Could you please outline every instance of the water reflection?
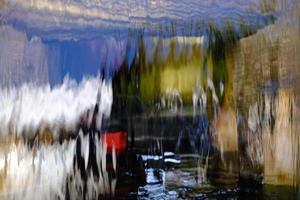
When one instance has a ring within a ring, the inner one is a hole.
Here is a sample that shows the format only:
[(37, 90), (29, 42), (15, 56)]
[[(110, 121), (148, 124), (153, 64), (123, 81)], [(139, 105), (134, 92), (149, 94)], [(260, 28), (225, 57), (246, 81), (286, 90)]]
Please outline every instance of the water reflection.
[[(0, 28), (1, 36), (0, 41), (9, 51), (0, 50), (0, 65), (2, 81), (0, 88), (0, 127), (1, 135), (0, 166), (0, 197), (6, 199), (109, 199), (113, 198), (136, 199), (224, 199), (299, 199), (300, 163), (300, 136), (298, 132), (299, 112), (299, 17), (298, 8), (292, 11), (282, 2), (278, 7), (275, 1), (261, 1), (261, 14), (254, 23), (252, 14), (239, 20), (218, 22), (212, 21), (171, 21), (157, 25), (145, 25), (145, 29), (134, 28), (115, 35), (108, 34), (94, 39), (95, 33), (73, 37), (77, 40), (68, 40), (69, 31), (63, 38), (68, 41), (61, 42), (53, 32), (49, 33), (43, 40), (36, 36), (29, 40), (26, 33), (16, 29), (12, 24), (5, 24)], [(62, 10), (55, 7), (56, 12), (68, 11), (71, 18), (82, 13), (91, 24), (90, 18), (99, 17), (99, 13), (90, 8), (86, 11), (80, 11), (80, 3), (72, 3), (72, 7), (64, 6)], [(48, 78), (68, 71), (68, 67), (76, 79), (84, 78), (79, 85), (68, 76), (58, 85), (48, 85)], [(86, 78), (86, 74), (77, 74), (77, 67), (87, 63), (92, 66), (87, 72), (98, 72), (98, 77)], [(51, 3), (47, 2), (28, 5), (34, 9), (47, 10), (46, 16), (51, 15)], [(15, 8), (26, 10), (26, 6), (20, 3)], [(11, 20), (23, 16), (13, 12)], [(31, 78), (26, 77), (27, 72), (35, 72)], [(40, 13), (36, 11), (30, 16), (34, 18)], [(38, 29), (29, 33), (38, 34)], [(18, 38), (16, 44), (11, 42)], [(116, 16), (110, 16), (114, 21)]]

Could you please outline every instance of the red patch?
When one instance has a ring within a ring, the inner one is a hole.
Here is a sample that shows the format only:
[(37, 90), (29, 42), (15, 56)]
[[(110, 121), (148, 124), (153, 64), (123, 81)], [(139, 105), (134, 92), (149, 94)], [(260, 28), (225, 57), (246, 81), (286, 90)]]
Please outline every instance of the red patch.
[(107, 152), (111, 153), (113, 149), (113, 145), (115, 147), (116, 153), (116, 154), (120, 154), (120, 153), (124, 152), (127, 147), (127, 132), (121, 131), (117, 131), (119, 132), (107, 132), (101, 135), (101, 139), (103, 143), (106, 143), (107, 147)]

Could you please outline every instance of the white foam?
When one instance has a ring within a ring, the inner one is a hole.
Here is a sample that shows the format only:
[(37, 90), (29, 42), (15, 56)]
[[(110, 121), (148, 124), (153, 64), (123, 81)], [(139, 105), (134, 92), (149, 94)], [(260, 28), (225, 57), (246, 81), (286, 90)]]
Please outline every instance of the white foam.
[[(51, 130), (57, 129), (61, 126), (72, 128), (76, 125), (81, 114), (88, 109), (93, 109), (96, 103), (99, 105), (99, 111), (96, 117), (109, 116), (112, 103), (112, 88), (111, 82), (107, 81), (101, 82), (97, 77), (84, 79), (80, 84), (66, 77), (63, 84), (54, 88), (50, 88), (49, 85), (43, 86), (38, 86), (34, 84), (25, 84), (19, 88), (2, 89), (0, 92), (0, 106), (4, 110), (0, 114), (1, 131), (11, 125), (19, 134), (28, 127), (31, 127), (32, 132), (25, 132), (31, 134), (43, 123), (49, 124)], [(76, 140), (64, 141), (63, 144), (55, 143), (51, 145), (46, 145), (34, 143), (32, 148), (27, 146), (21, 139), (19, 143), (8, 144), (7, 150), (3, 151), (0, 155), (0, 172), (5, 175), (3, 180), (4, 184), (0, 191), (0, 198), (17, 199), (64, 199), (67, 193), (66, 188), (68, 188), (69, 194), (71, 199), (83, 197), (82, 191), (84, 183), (80, 171), (77, 167), (73, 168), (75, 152), (76, 152)], [(95, 144), (97, 153), (96, 158), (100, 176), (97, 181), (92, 174), (89, 174), (87, 183), (88, 189), (86, 196), (92, 199), (96, 198), (98, 194), (103, 194), (109, 192), (113, 193), (116, 186), (116, 179), (109, 180), (108, 173), (106, 170), (106, 146), (96, 137)], [(79, 129), (79, 136), (81, 140), (81, 148), (80, 153), (84, 160), (86, 170), (89, 157), (89, 135), (84, 136), (82, 131)], [(101, 127), (101, 121), (96, 125)], [(116, 161), (114, 161), (114, 167), (116, 170)], [(116, 156), (114, 151), (112, 157)]]
[[(59, 128), (63, 127), (69, 130), (73, 130), (81, 115), (86, 109), (93, 108), (97, 100), (97, 93), (104, 91), (101, 100), (99, 98), (100, 110), (108, 115), (110, 114), (110, 107), (112, 103), (112, 93), (111, 82), (105, 83), (101, 83), (97, 77), (85, 78), (78, 84), (73, 80), (67, 77), (66, 77), (61, 85), (52, 88), (48, 85), (44, 85), (40, 86), (33, 83), (24, 84), (18, 88), (4, 88), (0, 89), (0, 133), (8, 132), (8, 128), (10, 127), (9, 133), (10, 132), (21, 134), (24, 130), (28, 134), (33, 134), (41, 125), (46, 124), (50, 127), (54, 134), (58, 133)], [(105, 108), (100, 108), (105, 105)]]
[(50, 146), (42, 146), (39, 148), (31, 150), (27, 148), (25, 144), (12, 145), (9, 152), (6, 156), (2, 155), (1, 160), (5, 162), (5, 174), (4, 184), (1, 190), (0, 198), (9, 199), (53, 199), (56, 197), (64, 197), (65, 193), (65, 180), (67, 175), (70, 171), (72, 166), (74, 147), (75, 149), (75, 141), (68, 142), (65, 142), (61, 145), (57, 144)]

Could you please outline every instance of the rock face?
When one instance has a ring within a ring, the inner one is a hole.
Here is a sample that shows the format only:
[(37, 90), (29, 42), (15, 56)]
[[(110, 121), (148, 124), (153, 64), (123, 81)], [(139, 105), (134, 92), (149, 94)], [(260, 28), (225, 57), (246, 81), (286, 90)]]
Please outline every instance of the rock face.
[[(299, 182), (299, 165), (300, 167), (299, 154), (300, 138), (298, 125), (299, 119), (299, 81), (300, 57), (299, 59), (300, 48), (299, 31), (297, 26), (293, 26), (283, 25), (284, 23), (279, 22), (275, 24), (265, 28), (252, 36), (242, 39), (235, 50), (234, 91), (238, 112), (241, 117), (238, 124), (239, 146), (241, 161), (241, 176), (255, 172), (264, 176), (264, 182), (267, 184), (290, 185), (297, 185)], [(296, 17), (293, 23), (298, 25)]]
[(59, 66), (57, 65), (59, 54), (56, 48), (47, 46), (42, 42), (40, 38), (36, 37), (32, 37), (31, 39), (28, 39), (26, 33), (18, 31), (9, 26), (0, 26), (0, 46), (3, 48), (0, 48), (0, 86), (4, 87), (11, 86), (18, 86), (25, 82), (33, 82), (37, 84), (41, 84), (48, 83), (49, 77), (54, 78), (57, 72), (56, 68)]

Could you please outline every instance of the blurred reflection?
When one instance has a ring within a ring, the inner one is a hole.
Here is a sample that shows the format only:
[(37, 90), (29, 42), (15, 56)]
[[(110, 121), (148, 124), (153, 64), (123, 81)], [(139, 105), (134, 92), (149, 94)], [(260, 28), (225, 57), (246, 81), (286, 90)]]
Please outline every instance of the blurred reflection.
[[(0, 89), (0, 127), (1, 135), (0, 166), (0, 197), (11, 199), (98, 199), (123, 198), (158, 199), (219, 198), (268, 199), (299, 199), (300, 170), (300, 137), (298, 129), (299, 114), (299, 57), (300, 49), (298, 8), (290, 8), (298, 2), (270, 1), (259, 1), (258, 16), (253, 11), (238, 20), (171, 21), (132, 29), (113, 31), (95, 38), (93, 34), (64, 41), (51, 41), (53, 32), (44, 37), (49, 39), (45, 41), (38, 37), (27, 38), (27, 34), (6, 23), (0, 27), (0, 43), (7, 47), (7, 51), (0, 49), (1, 84)], [(59, 2), (52, 12), (68, 12), (70, 18), (81, 14), (86, 16), (85, 20), (92, 24), (90, 18), (104, 17), (115, 21), (119, 16), (97, 12), (104, 9), (100, 6), (81, 11), (79, 1), (63, 7)], [(46, 16), (51, 15), (51, 2), (31, 3), (29, 7), (47, 11)], [(7, 11), (10, 4), (0, 0), (0, 6)], [(15, 8), (27, 10), (26, 3), (18, 3)], [(68, 73), (80, 83), (67, 76), (61, 83), (60, 79)], [(21, 17), (14, 12), (10, 20)], [(35, 11), (30, 16), (34, 19), (39, 13)], [(128, 16), (122, 15), (120, 19), (127, 21)], [(79, 71), (80, 67), (87, 65), (86, 69)], [(99, 74), (95, 78), (86, 76)], [(41, 27), (42, 18), (37, 25)], [(68, 38), (69, 31), (63, 38)]]

